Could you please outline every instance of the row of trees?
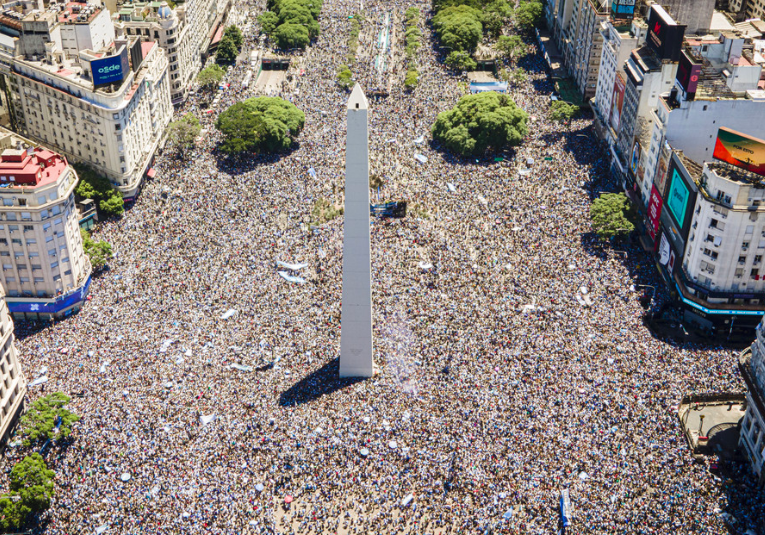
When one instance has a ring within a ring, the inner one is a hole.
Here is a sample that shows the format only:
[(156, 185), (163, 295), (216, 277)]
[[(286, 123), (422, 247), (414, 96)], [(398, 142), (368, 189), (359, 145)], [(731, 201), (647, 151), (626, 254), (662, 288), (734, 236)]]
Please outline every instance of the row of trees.
[(347, 91), (353, 86), (353, 74), (350, 67), (355, 63), (361, 26), (364, 17), (359, 13), (351, 17), (351, 27), (348, 44), (348, 52), (345, 63), (341, 64), (338, 68), (337, 75), (337, 82), (340, 87)]
[[(56, 474), (48, 468), (44, 459), (40, 453), (34, 452), (27, 456), (12, 468), (9, 478), (8, 494), (0, 496), (0, 528), (4, 531), (14, 531), (23, 528), (33, 515), (41, 513), (49, 508), (55, 493), (54, 479)], [(17, 434), (22, 438), (22, 447), (36, 449), (42, 445), (44, 449), (49, 440), (55, 444), (71, 435), (72, 425), (81, 418), (67, 409), (70, 398), (63, 393), (57, 392), (36, 400), (25, 414), (20, 419)]]
[(225, 29), (216, 53), (216, 62), (220, 64), (230, 64), (234, 63), (242, 48), (244, 40), (241, 30), (236, 25), (231, 25)]
[(219, 148), (223, 153), (232, 155), (247, 152), (280, 152), (289, 148), (293, 140), (303, 129), (306, 115), (293, 104), (278, 97), (254, 97), (235, 104), (219, 115), (215, 126), (225, 137)]
[(414, 89), (418, 82), (419, 74), (416, 65), (415, 59), (417, 50), (420, 49), (422, 33), (418, 26), (420, 20), (421, 14), (420, 10), (415, 7), (409, 7), (405, 14), (405, 51), (407, 63), (407, 70), (404, 83), (405, 87), (409, 90)]
[(112, 184), (108, 179), (100, 174), (88, 165), (74, 163), (73, 166), (80, 180), (76, 188), (75, 192), (78, 197), (82, 199), (91, 199), (95, 201), (100, 213), (105, 216), (116, 216), (124, 214), (124, 203), (122, 195)]
[(282, 49), (305, 48), (311, 40), (318, 37), (320, 30), (318, 18), (322, 5), (322, 0), (268, 0), (267, 5), (268, 10), (258, 17), (258, 21), (263, 32), (274, 39), (278, 47)]

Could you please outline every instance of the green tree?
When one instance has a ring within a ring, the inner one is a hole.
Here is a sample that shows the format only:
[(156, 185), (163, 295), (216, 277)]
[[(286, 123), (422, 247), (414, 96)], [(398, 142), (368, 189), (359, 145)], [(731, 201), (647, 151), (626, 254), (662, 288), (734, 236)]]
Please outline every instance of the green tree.
[[(35, 401), (30, 408), (20, 419), (20, 433), (24, 440), (24, 445), (28, 446), (35, 442), (50, 439), (55, 440), (68, 437), (71, 432), (71, 425), (81, 418), (64, 407), (70, 402), (70, 397), (60, 392), (56, 392)], [(56, 423), (60, 416), (61, 422), (57, 434), (55, 433)]]
[(516, 24), (522, 29), (526, 31), (531, 31), (539, 25), (543, 11), (543, 7), (542, 3), (536, 0), (531, 0), (527, 1), (522, 1), (519, 6), (515, 11), (515, 16)]
[(450, 67), (457, 71), (463, 72), (464, 71), (471, 71), (477, 69), (477, 63), (467, 52), (453, 51), (447, 56), (445, 63)]
[(222, 67), (216, 64), (212, 64), (199, 72), (197, 80), (201, 87), (205, 89), (211, 89), (217, 87), (221, 82), (226, 72)]
[(16, 496), (0, 496), (0, 529), (5, 532), (10, 531), (17, 530), (21, 527), (27, 516), (31, 511), (28, 506), (20, 503), (20, 497)]
[(515, 68), (509, 76), (509, 80), (513, 82), (514, 84), (519, 85), (527, 81), (528, 80), (528, 76), (525, 70), (520, 67)]
[(167, 131), (171, 142), (181, 151), (188, 149), (193, 146), (194, 142), (201, 132), (201, 125), (197, 117), (191, 113), (187, 113), (176, 121), (169, 123)]
[(604, 193), (593, 202), (590, 209), (593, 231), (602, 239), (607, 239), (628, 234), (634, 230), (635, 211), (633, 206), (627, 197), (624, 193)]
[(278, 26), (273, 36), (279, 49), (306, 48), (310, 42), (310, 36), (307, 28), (299, 24), (288, 23)]
[(482, 20), (483, 28), (490, 36), (495, 37), (499, 35), (507, 21), (512, 15), (512, 9), (506, 0), (493, 0), (484, 6), (482, 10)]
[(274, 12), (270, 11), (266, 11), (257, 18), (261, 28), (261, 31), (267, 35), (271, 36), (279, 23), (279, 18)]
[(512, 63), (516, 60), (516, 58), (527, 48), (521, 37), (514, 35), (512, 36), (500, 36), (496, 43), (496, 50)]
[(40, 512), (49, 509), (54, 492), (54, 472), (48, 469), (44, 460), (40, 454), (35, 452), (16, 464), (11, 471), (9, 489), (12, 494), (20, 496), (20, 502), (27, 506), (32, 512)]
[(95, 271), (101, 270), (113, 256), (111, 245), (107, 242), (102, 240), (98, 242), (94, 241), (86, 230), (81, 229), (81, 234), (84, 252), (87, 254)]
[(233, 64), (236, 60), (238, 54), (238, 50), (232, 38), (227, 36), (224, 36), (219, 43), (216, 54), (216, 62), (219, 64)]
[(97, 202), (100, 213), (106, 217), (121, 215), (124, 213), (124, 202), (121, 194), (114, 187), (109, 180), (99, 174), (89, 166), (81, 164), (72, 164), (80, 180), (75, 192), (80, 198), (92, 199)]
[(405, 78), (404, 84), (406, 89), (411, 91), (417, 86), (418, 82), (419, 75), (417, 69), (411, 66), (407, 71)]
[(579, 114), (580, 110), (578, 106), (559, 100), (551, 102), (551, 110), (550, 115), (552, 120), (563, 123), (564, 122), (570, 123), (571, 120)]
[(337, 77), (337, 81), (338, 85), (345, 90), (349, 90), (353, 85), (353, 75), (350, 69), (347, 65), (343, 64), (338, 69)]
[(480, 21), (481, 11), (465, 5), (446, 7), (437, 13), (432, 20), (438, 36), (442, 44), (454, 51), (470, 51), (474, 50), (482, 35), (483, 27)]
[(254, 97), (235, 104), (220, 114), (215, 126), (224, 134), (224, 141), (220, 148), (222, 151), (230, 154), (240, 152), (260, 150), (266, 152), (276, 152), (288, 149), (291, 145), (293, 140), (303, 129), (305, 122), (305, 115), (291, 103), (280, 98), (274, 97)]
[(235, 25), (229, 25), (224, 31), (223, 38), (228, 37), (232, 40), (236, 47), (240, 52), (243, 45), (244, 40), (243, 35), (240, 29)]
[(439, 114), (432, 128), (433, 137), (443, 143), (447, 149), (464, 156), (471, 155), (483, 155), (488, 149), (498, 150), (519, 144), (527, 133), (527, 114), (505, 95), (494, 92), (485, 92), (462, 97), (454, 108)]

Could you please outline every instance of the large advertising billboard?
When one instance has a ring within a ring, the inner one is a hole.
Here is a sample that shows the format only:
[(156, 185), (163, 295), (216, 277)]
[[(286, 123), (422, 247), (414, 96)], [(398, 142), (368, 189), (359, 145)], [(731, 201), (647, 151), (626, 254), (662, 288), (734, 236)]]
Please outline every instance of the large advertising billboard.
[(94, 85), (95, 89), (110, 84), (121, 83), (127, 75), (129, 70), (128, 48), (123, 46), (118, 54), (90, 62)]
[(652, 187), (652, 191), (647, 211), (647, 230), (649, 235), (652, 240), (655, 240), (659, 225), (663, 204), (663, 199), (655, 185)]
[(620, 118), (623, 105), (626, 86), (625, 80), (620, 73), (617, 73), (614, 84), (613, 92), (612, 105), (610, 116), (610, 123), (615, 132), (619, 131)]
[(723, 127), (719, 129), (713, 155), (714, 158), (728, 163), (759, 175), (765, 176), (765, 141)]
[(702, 67), (701, 63), (697, 63), (688, 55), (687, 51), (683, 51), (680, 56), (676, 78), (689, 97), (695, 95)]
[(611, 5), (611, 12), (614, 18), (618, 19), (629, 18), (633, 18), (635, 9), (635, 0), (612, 0)]
[(656, 168), (653, 182), (662, 196), (664, 195), (666, 189), (667, 175), (667, 171), (669, 156), (663, 149), (659, 158), (658, 164)]
[(680, 238), (686, 240), (691, 226), (698, 189), (677, 154), (673, 153), (669, 165), (669, 185), (664, 202), (672, 223), (677, 230)]
[(688, 207), (690, 192), (676, 168), (673, 168), (669, 191), (667, 197), (667, 205), (670, 211), (673, 216), (678, 228), (682, 228)]
[(664, 60), (679, 61), (685, 28), (687, 26), (677, 24), (665, 10), (657, 4), (651, 5), (648, 21), (648, 38), (645, 40), (648, 45), (657, 55), (659, 59)]
[(630, 164), (630, 170), (633, 175), (637, 177), (638, 173), (638, 168), (640, 163), (641, 155), (641, 147), (638, 141), (634, 141), (633, 149)]

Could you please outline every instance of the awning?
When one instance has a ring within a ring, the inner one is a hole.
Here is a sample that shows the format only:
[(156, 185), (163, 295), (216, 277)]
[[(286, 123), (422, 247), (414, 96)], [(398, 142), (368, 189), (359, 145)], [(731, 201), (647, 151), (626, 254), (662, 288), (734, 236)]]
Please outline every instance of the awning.
[(147, 172), (147, 177), (152, 178), (156, 177), (155, 176), (155, 170), (154, 168), (150, 168)]

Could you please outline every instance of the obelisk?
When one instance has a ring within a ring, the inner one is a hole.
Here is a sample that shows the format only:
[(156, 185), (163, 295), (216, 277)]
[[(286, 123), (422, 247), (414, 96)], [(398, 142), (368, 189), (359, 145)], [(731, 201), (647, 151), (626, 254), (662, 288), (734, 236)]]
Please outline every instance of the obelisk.
[(343, 252), (343, 278), (341, 324), (341, 347), (339, 373), (340, 377), (372, 377), (373, 371), (370, 229), (368, 102), (361, 87), (357, 82), (348, 101), (347, 112), (346, 167)]

